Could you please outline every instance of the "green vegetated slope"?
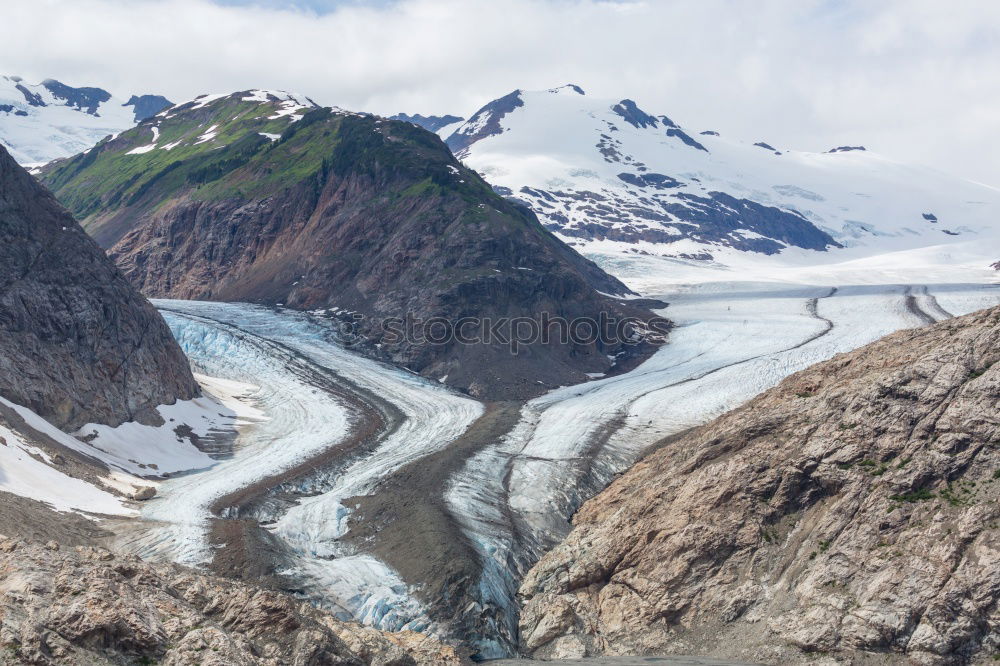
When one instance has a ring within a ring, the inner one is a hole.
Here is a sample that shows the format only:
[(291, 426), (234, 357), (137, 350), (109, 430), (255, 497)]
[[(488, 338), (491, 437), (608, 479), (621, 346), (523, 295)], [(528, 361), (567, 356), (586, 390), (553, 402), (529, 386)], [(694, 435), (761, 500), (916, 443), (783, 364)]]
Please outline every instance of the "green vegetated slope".
[(40, 176), (147, 295), (266, 303), (311, 310), (330, 308), (364, 315), (358, 329), (374, 353), (484, 397), (523, 397), (612, 368), (613, 361), (640, 356), (649, 346), (623, 344), (624, 340), (571, 344), (534, 342), (514, 356), (502, 341), (480, 345), (433, 345), (385, 337), (385, 319), (394, 317), (458, 319), (462, 317), (555, 317), (650, 316), (649, 311), (602, 294), (625, 294), (629, 290), (547, 232), (530, 211), (499, 196), (478, 174), (463, 167), (436, 135), (409, 123), (315, 106), (306, 98), (250, 90), (221, 97), (207, 97), (172, 108), (86, 153), (47, 167)]
[[(319, 156), (331, 143), (307, 146), (310, 136), (302, 135), (299, 141), (285, 142), (302, 128), (333, 113), (328, 109), (321, 109), (307, 99), (274, 92), (263, 103), (253, 90), (216, 98), (208, 95), (165, 111), (116, 137), (110, 137), (85, 153), (48, 165), (40, 178), (103, 245), (110, 246), (120, 238), (122, 229), (110, 229), (107, 222), (123, 209), (138, 208), (146, 213), (182, 194), (195, 199), (208, 200), (269, 193), (314, 174), (323, 161)], [(259, 167), (239, 174), (235, 171), (255, 161)], [(301, 126), (296, 123), (305, 117), (308, 122)], [(255, 181), (251, 188), (245, 181), (251, 178)]]

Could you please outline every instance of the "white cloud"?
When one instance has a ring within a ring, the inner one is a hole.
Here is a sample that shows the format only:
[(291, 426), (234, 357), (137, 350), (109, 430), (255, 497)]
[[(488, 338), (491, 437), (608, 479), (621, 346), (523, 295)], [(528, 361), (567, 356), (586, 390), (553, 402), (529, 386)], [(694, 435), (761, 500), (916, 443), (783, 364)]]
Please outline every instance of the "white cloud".
[(405, 0), (366, 6), (352, 1), (327, 14), (251, 6), (221, 6), (205, 0), (4, 0), (0, 65), (29, 79), (60, 78), (71, 84), (104, 86), (119, 94), (160, 92), (178, 101), (205, 92), (260, 87), (284, 88), (304, 92), (320, 102), (384, 113), (400, 111), (469, 114), (485, 102), (515, 88), (537, 89), (574, 81), (596, 96), (631, 97), (650, 112), (663, 113), (694, 129), (711, 129), (779, 146), (818, 150), (845, 143), (863, 143), (895, 158), (924, 163), (1000, 186), (1000, 3), (969, 0), (756, 0), (599, 1), (589, 0)]

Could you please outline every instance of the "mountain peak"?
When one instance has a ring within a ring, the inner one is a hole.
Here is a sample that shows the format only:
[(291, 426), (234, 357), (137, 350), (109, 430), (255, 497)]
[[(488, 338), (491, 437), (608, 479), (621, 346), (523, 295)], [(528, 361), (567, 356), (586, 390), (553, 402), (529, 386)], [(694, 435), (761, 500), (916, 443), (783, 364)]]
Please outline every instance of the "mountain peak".
[(130, 106), (134, 108), (135, 120), (137, 123), (154, 116), (165, 109), (173, 106), (173, 103), (165, 97), (158, 95), (142, 95), (140, 96), (132, 95), (128, 101), (123, 104), (123, 106)]
[(612, 107), (612, 111), (623, 118), (627, 122), (637, 128), (642, 129), (649, 127), (658, 128), (659, 121), (656, 118), (640, 109), (632, 99), (623, 99), (619, 103)]
[(446, 141), (449, 148), (457, 155), (477, 141), (504, 132), (500, 122), (502, 118), (516, 109), (524, 106), (523, 91), (518, 89), (489, 103), (480, 109), (463, 125), (456, 130)]
[[(999, 201), (995, 191), (884, 160), (863, 159), (862, 145), (838, 146), (830, 154), (795, 152), (755, 138), (747, 142), (721, 138), (714, 129), (694, 134), (667, 116), (643, 110), (633, 98), (623, 96), (609, 99), (581, 96), (568, 89), (569, 95), (544, 91), (515, 93), (490, 103), (452, 135), (447, 142), (466, 164), (487, 176), (498, 191), (529, 206), (549, 228), (579, 247), (590, 245), (602, 252), (647, 253), (688, 260), (692, 257), (723, 264), (748, 258), (747, 253), (802, 255), (803, 251), (839, 253), (840, 248), (852, 248), (852, 254), (939, 245), (943, 236), (993, 238), (996, 229), (987, 205)], [(929, 209), (948, 221), (948, 229), (920, 216)], [(932, 192), (950, 192), (944, 201)], [(841, 192), (855, 193), (846, 199)]]
[[(175, 107), (83, 155), (43, 168), (41, 177), (55, 189), (136, 285), (150, 295), (265, 303), (306, 310), (337, 308), (366, 315), (356, 329), (373, 353), (479, 396), (533, 397), (546, 388), (584, 379), (587, 372), (606, 372), (619, 358), (647, 352), (622, 341), (570, 347), (540, 343), (520, 359), (496, 344), (435, 346), (398, 335), (381, 323), (407, 315), (425, 321), (438, 316), (451, 321), (471, 313), (535, 316), (545, 312), (571, 320), (586, 315), (596, 322), (601, 312), (649, 318), (648, 311), (605, 295), (627, 293), (628, 288), (554, 238), (527, 209), (503, 199), (475, 173), (463, 167), (436, 136), (410, 123), (322, 108), (281, 115), (286, 101), (261, 103), (242, 93), (205, 102), (206, 98)], [(439, 272), (445, 277), (428, 283), (424, 276)], [(204, 238), (219, 239), (206, 254)]]
[(73, 107), (91, 115), (98, 115), (98, 107), (111, 99), (111, 94), (104, 89), (93, 87), (85, 87), (75, 88), (53, 79), (46, 79), (40, 84), (45, 88), (58, 100), (64, 101), (65, 105)]
[[(289, 115), (303, 108), (319, 108), (318, 104), (310, 98), (299, 93), (270, 89), (248, 89), (239, 91), (222, 93), (206, 93), (176, 105), (170, 110), (188, 110), (199, 109), (211, 106), (218, 106), (224, 103), (236, 103), (255, 102), (259, 104), (275, 104), (290, 107), (296, 107), (295, 111), (283, 114)], [(157, 115), (168, 115), (166, 110)]]
[(392, 120), (398, 120), (411, 123), (435, 133), (442, 129), (460, 122), (465, 118), (448, 114), (441, 116), (414, 114), (399, 113), (389, 117)]

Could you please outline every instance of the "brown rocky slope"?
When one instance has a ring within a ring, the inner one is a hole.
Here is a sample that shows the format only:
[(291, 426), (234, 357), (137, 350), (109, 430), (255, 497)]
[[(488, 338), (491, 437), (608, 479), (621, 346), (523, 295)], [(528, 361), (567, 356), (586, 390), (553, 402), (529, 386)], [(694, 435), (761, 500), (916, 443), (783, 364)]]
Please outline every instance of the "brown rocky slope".
[(127, 281), (99, 247), (45, 189), (28, 174), (0, 146), (0, 396), (33, 410), (60, 428), (73, 429), (91, 421), (114, 425), (133, 419), (155, 418), (153, 407), (199, 394), (185, 357), (159, 314)]
[[(305, 310), (328, 309), (354, 328), (365, 351), (483, 398), (527, 398), (555, 386), (585, 381), (588, 373), (603, 373), (652, 349), (629, 341), (646, 327), (628, 326), (600, 341), (531, 340), (512, 355), (508, 342), (513, 324), (494, 328), (502, 319), (527, 318), (522, 327), (525, 336), (547, 316), (566, 320), (635, 317), (647, 322), (653, 315), (639, 303), (606, 296), (629, 293), (625, 286), (550, 234), (530, 211), (501, 198), (480, 176), (461, 165), (437, 136), (409, 123), (319, 108), (300, 109), (301, 117), (287, 114), (276, 99), (263, 102), (239, 92), (217, 100), (184, 104), (82, 154), (46, 168), (41, 177), (106, 248), (127, 276), (148, 296), (263, 303)], [(404, 328), (391, 322), (406, 319), (437, 323), (426, 331), (441, 343), (426, 339), (420, 326), (411, 337), (396, 334)], [(466, 338), (477, 337), (483, 344), (464, 344), (448, 334), (463, 321)], [(484, 341), (492, 330), (501, 334)]]
[(522, 642), (534, 655), (697, 653), (771, 663), (891, 663), (956, 664), (987, 659), (1000, 652), (1000, 504), (1000, 307), (921, 329), (901, 332), (798, 373), (733, 412), (662, 446), (580, 509), (571, 535), (540, 561), (523, 582)]
[(282, 594), (202, 575), (175, 565), (150, 565), (133, 556), (116, 556), (104, 549), (81, 545), (72, 549), (50, 542), (45, 546), (0, 536), (0, 664), (116, 666), (138, 664), (161, 664), (165, 666), (404, 666), (458, 666), (466, 662), (453, 649), (423, 635), (410, 632), (390, 634), (336, 620), (331, 615)]

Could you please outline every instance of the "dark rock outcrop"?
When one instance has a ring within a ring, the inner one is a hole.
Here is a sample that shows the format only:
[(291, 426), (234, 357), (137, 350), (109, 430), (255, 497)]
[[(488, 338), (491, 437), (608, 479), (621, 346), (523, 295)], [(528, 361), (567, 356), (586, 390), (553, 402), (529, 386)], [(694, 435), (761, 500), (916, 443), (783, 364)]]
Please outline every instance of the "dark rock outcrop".
[(1000, 307), (919, 329), (903, 331), (797, 373), (744, 406), (692, 432), (669, 440), (578, 511), (573, 532), (529, 573), (523, 585), (522, 639), (534, 655), (705, 653), (763, 663), (813, 663), (822, 655), (832, 663), (962, 664), (990, 658), (1000, 644), (1000, 532)]
[(659, 123), (656, 118), (640, 109), (633, 100), (628, 99), (624, 99), (612, 107), (612, 111), (622, 118), (626, 122), (638, 129), (643, 129), (648, 127), (657, 128)]
[(25, 100), (30, 106), (37, 107), (41, 107), (46, 106), (40, 95), (31, 91), (19, 81), (21, 80), (17, 79), (16, 89), (24, 95)]
[(586, 94), (583, 88), (575, 84), (570, 83), (550, 89), (548, 92), (554, 93), (566, 90), (568, 90), (584, 97)]
[[(780, 243), (819, 251), (841, 246), (829, 234), (817, 227), (798, 212), (760, 204), (748, 199), (739, 199), (722, 192), (711, 192), (707, 198), (694, 195), (681, 194), (676, 197), (683, 200), (684, 204), (665, 205), (664, 209), (682, 219), (687, 223), (697, 225), (695, 233), (705, 239), (731, 237), (731, 247), (770, 254), (781, 249)], [(743, 229), (759, 234), (764, 238), (732, 238), (735, 230)]]
[(61, 428), (73, 429), (91, 421), (115, 425), (127, 420), (155, 418), (153, 407), (199, 394), (187, 361), (160, 315), (130, 284), (96, 244), (58, 202), (0, 147), (0, 396), (27, 407)]
[[(749, 199), (739, 199), (722, 192), (709, 192), (707, 197), (682, 192), (665, 195), (659, 192), (672, 189), (683, 184), (660, 173), (633, 174), (624, 172), (617, 177), (629, 185), (641, 189), (648, 206), (637, 206), (614, 196), (614, 193), (585, 191), (548, 191), (525, 187), (520, 190), (523, 199), (546, 212), (546, 218), (560, 222), (550, 226), (564, 235), (587, 239), (612, 240), (633, 243), (639, 241), (667, 243), (689, 238), (702, 242), (724, 245), (745, 251), (775, 254), (788, 245), (821, 251), (840, 246), (828, 233), (819, 228), (798, 212), (761, 204)], [(570, 222), (547, 210), (572, 201), (577, 211), (587, 213), (586, 221)], [(664, 229), (657, 223), (670, 224), (671, 230)]]
[(677, 138), (690, 147), (706, 152), (710, 152), (702, 144), (691, 137), (682, 130), (678, 128), (668, 128), (666, 131), (666, 135), (672, 137)]
[(28, 116), (27, 112), (17, 108), (12, 105), (8, 104), (0, 104), (0, 112), (9, 114), (13, 114), (19, 116)]
[(154, 116), (165, 109), (173, 105), (173, 103), (163, 96), (157, 95), (143, 95), (139, 96), (133, 95), (123, 106), (133, 106), (135, 120), (137, 123)]
[(58, 99), (63, 100), (66, 106), (70, 106), (92, 115), (97, 115), (99, 106), (111, 99), (111, 94), (103, 89), (92, 87), (85, 87), (75, 88), (52, 79), (47, 79), (40, 84), (47, 89)]
[(647, 187), (658, 190), (665, 190), (682, 186), (682, 183), (671, 177), (663, 174), (654, 173), (633, 174), (626, 172), (618, 174), (618, 178), (624, 182), (639, 187)]

